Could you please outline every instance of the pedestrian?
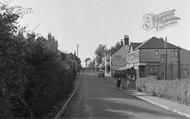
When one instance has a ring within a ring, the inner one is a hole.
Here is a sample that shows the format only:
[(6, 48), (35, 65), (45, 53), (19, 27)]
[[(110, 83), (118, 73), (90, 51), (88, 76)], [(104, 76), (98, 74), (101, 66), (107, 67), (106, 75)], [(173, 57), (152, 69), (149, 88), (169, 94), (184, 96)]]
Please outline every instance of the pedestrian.
[(125, 86), (127, 90), (128, 86), (128, 84), (127, 86), (129, 78), (128, 75), (128, 73), (126, 73), (125, 78)]
[(129, 90), (130, 86), (131, 74), (128, 74), (127, 77), (127, 87)]
[(121, 77), (117, 77), (116, 88), (120, 88), (121, 84)]

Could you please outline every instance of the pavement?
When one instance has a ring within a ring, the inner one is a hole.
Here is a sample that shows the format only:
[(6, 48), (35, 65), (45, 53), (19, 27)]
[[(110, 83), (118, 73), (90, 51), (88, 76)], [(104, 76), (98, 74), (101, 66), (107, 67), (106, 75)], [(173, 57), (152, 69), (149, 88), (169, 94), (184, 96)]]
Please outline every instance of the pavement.
[(188, 118), (190, 118), (190, 106), (189, 106), (182, 104), (177, 103), (179, 102), (174, 102), (170, 100), (166, 99), (153, 96), (150, 95), (143, 92), (138, 92), (135, 90), (131, 90), (127, 91), (123, 90), (125, 93), (129, 93), (137, 97), (150, 103), (158, 106), (167, 110), (175, 112)]
[[(181, 104), (177, 102), (172, 101), (167, 99), (154, 96), (151, 95), (144, 92), (140, 92), (136, 90), (126, 90), (122, 89), (121, 91), (125, 92), (125, 93), (133, 95), (143, 100), (155, 105), (170, 111), (177, 113), (186, 117), (190, 119), (190, 106), (184, 105), (186, 104)], [(112, 79), (113, 81), (113, 78)]]
[[(190, 112), (188, 107), (184, 108), (184, 105), (179, 104), (172, 102), (168, 102), (168, 100), (162, 99), (146, 94), (142, 92), (138, 92), (134, 90), (124, 90), (116, 89), (115, 86), (115, 82), (109, 78), (100, 78), (94, 75), (89, 75), (89, 72), (87, 75), (83, 74), (81, 75), (80, 80), (80, 85), (78, 90), (70, 101), (64, 112), (64, 114), (60, 115), (59, 119), (187, 119), (188, 115), (186, 113)], [(180, 114), (179, 110), (176, 114), (176, 109), (180, 108), (187, 111)], [(167, 108), (168, 106), (167, 105), (173, 106), (174, 107)]]

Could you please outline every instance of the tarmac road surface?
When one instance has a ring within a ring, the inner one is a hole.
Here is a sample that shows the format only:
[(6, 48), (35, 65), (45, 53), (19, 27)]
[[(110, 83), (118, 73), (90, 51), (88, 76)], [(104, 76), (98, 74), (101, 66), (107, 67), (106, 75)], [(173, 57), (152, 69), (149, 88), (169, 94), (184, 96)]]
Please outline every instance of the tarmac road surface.
[(60, 118), (67, 119), (186, 119), (186, 118), (173, 112), (168, 111), (159, 107), (144, 101), (134, 96), (127, 93), (122, 92), (120, 89), (116, 89), (115, 86), (114, 81), (109, 78), (100, 78), (96, 75), (92, 73), (85, 73), (80, 76), (80, 86), (78, 91), (74, 96), (66, 109), (66, 111), (62, 117)]

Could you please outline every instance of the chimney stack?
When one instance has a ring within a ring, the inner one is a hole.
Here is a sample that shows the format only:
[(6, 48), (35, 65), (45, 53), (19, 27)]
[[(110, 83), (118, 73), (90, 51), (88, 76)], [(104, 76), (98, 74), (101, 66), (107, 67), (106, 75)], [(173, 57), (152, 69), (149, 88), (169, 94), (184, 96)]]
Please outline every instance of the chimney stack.
[(129, 45), (129, 36), (128, 35), (124, 35), (124, 45)]
[(121, 39), (121, 46), (123, 46), (123, 39)]

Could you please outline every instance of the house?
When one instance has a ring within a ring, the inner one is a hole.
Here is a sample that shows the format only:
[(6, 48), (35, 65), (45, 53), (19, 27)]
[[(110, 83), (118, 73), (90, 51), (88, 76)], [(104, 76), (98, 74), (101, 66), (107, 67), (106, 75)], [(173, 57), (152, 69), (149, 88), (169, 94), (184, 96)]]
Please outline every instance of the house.
[(58, 51), (58, 43), (55, 38), (56, 37), (52, 36), (49, 32), (48, 37), (48, 39), (46, 41), (46, 45), (48, 49), (55, 52), (56, 51)]
[(124, 44), (123, 41), (121, 41), (122, 47), (116, 51), (116, 52), (111, 55), (110, 56), (110, 61), (111, 73), (113, 76), (113, 73), (117, 70), (118, 70), (123, 67), (126, 66), (126, 56), (129, 51), (130, 48), (129, 43), (129, 39), (128, 35), (125, 35), (124, 38)]
[(137, 42), (130, 42), (130, 47), (128, 52), (126, 55), (126, 61), (124, 67), (117, 69), (120, 70), (126, 70), (132, 67), (133, 64), (128, 63), (127, 61), (127, 54), (131, 53), (135, 50), (133, 49), (135, 49), (143, 43)]
[(189, 76), (190, 76), (190, 51), (183, 49), (180, 48), (174, 45), (167, 42), (166, 42), (161, 38), (159, 38), (153, 37), (142, 43), (131, 43), (129, 53), (127, 53), (126, 58), (126, 66), (119, 69), (128, 70), (129, 73), (133, 68), (135, 71), (136, 78), (139, 78), (148, 76), (152, 75), (156, 75), (158, 79), (168, 79), (185, 78)]
[(189, 78), (190, 76), (190, 51), (182, 48), (180, 50), (180, 77), (183, 78)]

